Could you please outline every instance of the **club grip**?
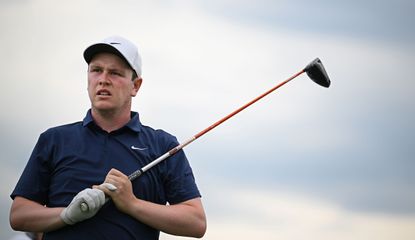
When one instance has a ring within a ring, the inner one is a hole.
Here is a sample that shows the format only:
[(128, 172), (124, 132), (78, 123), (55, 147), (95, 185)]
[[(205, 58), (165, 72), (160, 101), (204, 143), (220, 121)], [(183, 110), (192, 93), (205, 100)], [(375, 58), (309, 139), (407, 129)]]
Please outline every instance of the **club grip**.
[(128, 176), (129, 180), (132, 181), (139, 177), (143, 174), (143, 170), (142, 169), (138, 169), (138, 170), (134, 172)]
[[(129, 180), (132, 181), (139, 177), (143, 174), (143, 170), (141, 169), (139, 169), (128, 176)], [(82, 202), (80, 205), (80, 208), (82, 212), (87, 212), (89, 209), (89, 207), (87, 203), (86, 202)], [(116, 187), (106, 186), (109, 190), (114, 191), (116, 190)], [(110, 200), (110, 198), (106, 196), (104, 205), (108, 203)]]

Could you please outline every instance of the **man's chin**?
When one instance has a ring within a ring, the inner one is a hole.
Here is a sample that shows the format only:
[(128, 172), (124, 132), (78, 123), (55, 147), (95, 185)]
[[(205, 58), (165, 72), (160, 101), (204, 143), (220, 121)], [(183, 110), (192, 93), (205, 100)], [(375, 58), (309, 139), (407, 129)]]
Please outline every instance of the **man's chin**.
[(110, 113), (115, 111), (115, 108), (112, 106), (101, 104), (100, 105), (96, 105), (92, 106), (92, 109), (96, 112), (101, 114), (105, 114)]

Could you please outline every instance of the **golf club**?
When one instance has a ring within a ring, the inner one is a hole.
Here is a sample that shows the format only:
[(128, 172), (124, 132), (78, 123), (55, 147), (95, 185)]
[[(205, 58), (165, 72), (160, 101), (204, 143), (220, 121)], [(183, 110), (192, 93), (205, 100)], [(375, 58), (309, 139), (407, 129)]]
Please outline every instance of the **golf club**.
[[(221, 119), (205, 129), (201, 131), (186, 141), (185, 141), (151, 162), (140, 169), (137, 170), (128, 176), (129, 180), (132, 181), (137, 178), (150, 169), (159, 163), (163, 161), (188, 145), (197, 139), (240, 112), (285, 84), (289, 82), (305, 72), (311, 80), (319, 85), (327, 88), (330, 86), (331, 82), (325, 69), (320, 59), (316, 58), (303, 69), (289, 78), (267, 91), (247, 103)], [(88, 211), (88, 206), (84, 201), (81, 205), (81, 211)], [(106, 203), (110, 199), (106, 198)]]

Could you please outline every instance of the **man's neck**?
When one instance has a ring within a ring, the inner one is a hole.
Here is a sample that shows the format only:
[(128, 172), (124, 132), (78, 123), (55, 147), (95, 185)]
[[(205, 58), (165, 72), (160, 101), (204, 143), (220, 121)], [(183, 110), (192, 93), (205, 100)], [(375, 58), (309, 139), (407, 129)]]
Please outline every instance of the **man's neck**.
[(130, 111), (101, 111), (92, 108), (91, 113), (95, 123), (108, 133), (119, 129), (124, 126), (130, 121), (131, 117), (131, 115)]

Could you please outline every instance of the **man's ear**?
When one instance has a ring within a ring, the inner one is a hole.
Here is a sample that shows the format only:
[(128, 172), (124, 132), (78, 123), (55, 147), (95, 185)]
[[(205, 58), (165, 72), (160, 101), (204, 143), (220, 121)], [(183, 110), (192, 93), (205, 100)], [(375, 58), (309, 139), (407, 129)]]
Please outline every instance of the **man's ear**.
[(131, 94), (132, 97), (135, 97), (141, 86), (143, 79), (140, 77), (136, 77), (133, 81), (133, 88)]

